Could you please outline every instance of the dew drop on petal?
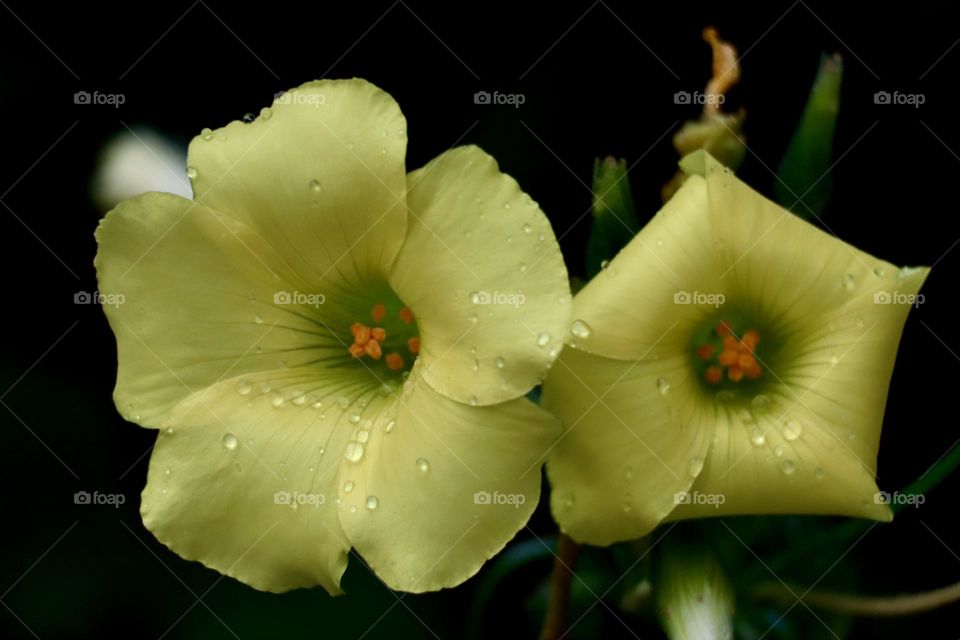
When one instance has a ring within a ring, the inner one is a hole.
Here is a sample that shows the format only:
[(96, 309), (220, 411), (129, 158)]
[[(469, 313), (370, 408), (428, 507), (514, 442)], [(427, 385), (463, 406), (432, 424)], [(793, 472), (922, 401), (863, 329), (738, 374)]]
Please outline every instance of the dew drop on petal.
[[(222, 439), (222, 443), (225, 449), (230, 450), (235, 450), (238, 445), (238, 440), (236, 436), (231, 433), (226, 433)], [(170, 431), (168, 428), (168, 432)]]
[(478, 404), (478, 400), (476, 396), (475, 395), (471, 395), (468, 399), (468, 403), (472, 406), (477, 406)]
[(311, 191), (315, 193), (320, 193), (322, 190), (322, 185), (318, 180), (314, 179), (309, 181), (309, 187)]
[(570, 331), (575, 337), (584, 339), (589, 337), (592, 331), (589, 325), (584, 321), (576, 318), (571, 325)]
[(784, 451), (782, 446), (780, 445), (776, 445), (773, 451), (775, 456), (780, 457), (783, 455)]
[(255, 314), (253, 319), (256, 324), (262, 324), (264, 320), (262, 316), (258, 314)]
[(688, 469), (689, 474), (693, 477), (697, 477), (703, 469), (704, 464), (704, 460), (699, 457), (695, 457), (690, 460), (689, 464)]
[(379, 505), (379, 499), (375, 496), (368, 496), (365, 501), (365, 505), (367, 509), (372, 511), (377, 509)]
[(244, 379), (242, 379), (237, 382), (236, 386), (237, 390), (240, 395), (247, 395), (252, 391), (252, 386), (250, 382)]
[(540, 347), (545, 347), (549, 343), (550, 339), (550, 335), (547, 333), (540, 333), (537, 338), (537, 345)]
[(391, 433), (394, 429), (396, 425), (396, 421), (393, 417), (385, 423), (384, 430), (387, 433)]
[(529, 234), (532, 232), (532, 228), (530, 224), (525, 222), (522, 228), (524, 232), (524, 233)]
[(284, 402), (284, 398), (282, 394), (278, 392), (273, 392), (271, 395), (271, 402), (272, 406), (276, 407), (280, 407)]
[(847, 273), (842, 276), (841, 282), (843, 286), (846, 291), (854, 291), (856, 284), (855, 276), (851, 273)]
[(355, 486), (355, 483), (352, 481), (347, 481), (344, 485), (343, 489), (345, 493), (351, 493)]
[(766, 438), (764, 432), (758, 427), (754, 427), (751, 429), (750, 436), (751, 443), (756, 446), (763, 446), (766, 442)]
[(790, 419), (784, 424), (783, 435), (784, 438), (789, 441), (793, 441), (799, 438), (802, 433), (802, 425), (795, 419)]
[(790, 475), (794, 473), (796, 469), (795, 463), (791, 460), (784, 460), (780, 466), (782, 472), (786, 475)]
[(500, 369), (504, 368), (506, 363), (505, 362), (504, 358), (503, 358), (499, 356), (495, 358), (495, 366)]
[(358, 413), (354, 412), (349, 414), (348, 419), (351, 424), (356, 424), (360, 422), (360, 416)]
[(361, 429), (363, 430), (358, 431), (356, 437), (357, 441), (363, 444), (368, 443), (370, 436), (370, 431), (365, 429)]
[(349, 461), (354, 462), (358, 462), (363, 457), (364, 451), (364, 445), (355, 441), (348, 442), (343, 456)]
[(196, 178), (198, 174), (197, 169), (189, 165), (186, 169), (186, 174), (188, 178), (192, 179)]
[(670, 389), (670, 385), (669, 380), (665, 377), (659, 377), (656, 382), (657, 389), (661, 395), (665, 396), (669, 393)]
[(421, 474), (425, 474), (429, 472), (429, 461), (425, 458), (421, 457), (416, 459), (415, 464), (417, 468)]

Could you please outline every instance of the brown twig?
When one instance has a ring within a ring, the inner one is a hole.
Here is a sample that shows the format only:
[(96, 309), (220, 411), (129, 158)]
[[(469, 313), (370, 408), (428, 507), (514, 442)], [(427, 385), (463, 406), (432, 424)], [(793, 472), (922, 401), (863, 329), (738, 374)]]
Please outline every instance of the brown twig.
[(566, 630), (566, 610), (569, 599), (571, 583), (579, 549), (579, 545), (566, 535), (561, 533), (558, 537), (556, 554), (551, 577), (551, 589), (549, 603), (540, 636), (540, 640), (560, 640)]

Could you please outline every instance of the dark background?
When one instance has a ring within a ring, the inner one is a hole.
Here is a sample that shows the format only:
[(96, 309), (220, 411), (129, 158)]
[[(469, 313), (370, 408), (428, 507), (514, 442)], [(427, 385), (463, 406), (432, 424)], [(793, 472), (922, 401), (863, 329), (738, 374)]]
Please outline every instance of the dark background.
[[(3, 524), (0, 528), (0, 637), (101, 637), (108, 632), (142, 638), (462, 637), (478, 578), (454, 591), (398, 599), (352, 557), (343, 598), (331, 599), (320, 588), (278, 596), (263, 594), (170, 553), (143, 528), (137, 511), (154, 433), (124, 422), (114, 411), (115, 342), (99, 307), (72, 304), (75, 291), (95, 291), (93, 231), (101, 215), (89, 197), (89, 181), (103, 140), (127, 126), (150, 125), (185, 142), (205, 126), (216, 127), (269, 104), (275, 93), (318, 77), (364, 77), (393, 94), (409, 122), (408, 166), (414, 169), (457, 142), (480, 144), (539, 202), (554, 224), (572, 272), (582, 273), (591, 170), (594, 156), (613, 154), (638, 162), (629, 175), (642, 221), (658, 208), (660, 187), (673, 173), (676, 158), (669, 136), (699, 108), (673, 104), (673, 92), (702, 90), (711, 61), (700, 30), (711, 23), (740, 49), (744, 79), (727, 104), (747, 108), (748, 155), (739, 175), (764, 193), (772, 194), (773, 174), (802, 108), (822, 50), (844, 55), (845, 75), (835, 151), (835, 196), (823, 219), (836, 235), (895, 264), (935, 264), (922, 305), (908, 320), (888, 401), (879, 465), (880, 488), (896, 490), (922, 474), (960, 438), (956, 406), (960, 340), (952, 310), (960, 251), (955, 191), (960, 163), (956, 89), (960, 59), (958, 12), (947, 2), (872, 3), (766, 2), (750, 7), (719, 3), (424, 3), (217, 3), (45, 3), (4, 0), (0, 9), (0, 164), (4, 347), (0, 353), (0, 438)], [(852, 575), (863, 592), (880, 594), (928, 589), (958, 580), (960, 543), (955, 515), (957, 479), (950, 479), (928, 495), (926, 504), (872, 529), (859, 541), (806, 559), (815, 575)], [(528, 565), (487, 611), (484, 636), (512, 628), (518, 637), (534, 637), (528, 593), (550, 570), (546, 560)], [(855, 622), (851, 638), (957, 638), (957, 606), (909, 619)], [(128, 501), (118, 509), (72, 504), (77, 490), (124, 493)], [(521, 108), (473, 104), (478, 90), (523, 93)], [(122, 107), (73, 104), (76, 90), (123, 93)], [(924, 93), (922, 107), (873, 104), (878, 90)], [(589, 618), (603, 638), (632, 636), (599, 605)], [(556, 532), (542, 503), (530, 528), (544, 538)], [(797, 605), (781, 626), (815, 620), (809, 611)], [(639, 637), (658, 638), (655, 626), (626, 617)], [(813, 621), (811, 637), (834, 637)]]

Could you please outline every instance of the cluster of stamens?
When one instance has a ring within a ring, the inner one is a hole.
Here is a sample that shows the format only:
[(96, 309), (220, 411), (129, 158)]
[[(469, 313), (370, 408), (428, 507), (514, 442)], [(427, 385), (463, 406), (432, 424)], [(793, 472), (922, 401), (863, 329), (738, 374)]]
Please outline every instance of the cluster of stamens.
[[(383, 358), (388, 368), (393, 371), (398, 371), (404, 368), (405, 362), (403, 355), (395, 350), (387, 352), (384, 356), (384, 346), (388, 336), (385, 327), (379, 326), (388, 314), (385, 304), (377, 303), (371, 311), (372, 327), (359, 322), (354, 322), (350, 328), (354, 341), (348, 348), (350, 353), (356, 358), (367, 356), (375, 360)], [(410, 355), (414, 357), (420, 352), (420, 339), (417, 335), (406, 339), (406, 346)], [(402, 307), (398, 313), (398, 317), (403, 324), (411, 326), (414, 322), (413, 312), (407, 307)]]
[(718, 340), (707, 341), (697, 347), (696, 356), (709, 364), (704, 373), (704, 380), (710, 384), (720, 384), (726, 378), (735, 383), (744, 379), (755, 380), (761, 376), (762, 370), (754, 352), (760, 340), (760, 333), (754, 329), (748, 329), (738, 338), (728, 323), (722, 320), (714, 328), (713, 332)]

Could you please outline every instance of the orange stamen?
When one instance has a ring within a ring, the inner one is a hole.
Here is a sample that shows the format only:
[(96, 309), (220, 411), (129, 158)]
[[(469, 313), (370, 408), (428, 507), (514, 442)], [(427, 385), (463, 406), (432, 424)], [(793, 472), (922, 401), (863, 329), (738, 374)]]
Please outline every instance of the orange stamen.
[(387, 355), (385, 361), (390, 370), (397, 371), (403, 368), (404, 364), (403, 357), (399, 354), (394, 352)]
[(739, 368), (745, 370), (751, 367), (756, 364), (755, 358), (750, 354), (745, 353), (741, 353), (738, 357), (738, 364)]
[(412, 337), (408, 339), (407, 343), (409, 351), (413, 354), (418, 354), (420, 350), (420, 337)]
[(762, 374), (762, 370), (759, 364), (755, 360), (751, 365), (751, 366), (743, 369), (744, 374), (747, 378), (751, 380), (755, 380), (759, 378)]
[(723, 320), (716, 325), (715, 330), (716, 334), (720, 337), (726, 337), (732, 335), (732, 330), (728, 324)]
[(723, 377), (723, 370), (719, 367), (715, 366), (711, 366), (707, 368), (705, 374), (705, 378), (708, 383), (713, 384), (718, 384), (722, 381)]
[(379, 359), (382, 355), (382, 351), (380, 343), (376, 340), (370, 339), (364, 346), (364, 351), (374, 359)]
[(383, 342), (386, 337), (386, 333), (384, 329), (380, 327), (376, 327), (371, 329), (371, 338), (378, 341)]
[(733, 366), (737, 364), (739, 360), (739, 355), (736, 350), (726, 349), (720, 353), (717, 359), (719, 364), (723, 366)]
[(402, 321), (407, 324), (411, 324), (414, 320), (413, 312), (407, 307), (404, 307), (399, 311), (399, 316)]
[(351, 332), (357, 345), (364, 346), (370, 338), (371, 332), (370, 328), (360, 323), (354, 323), (351, 327)]
[(736, 367), (732, 367), (728, 369), (728, 376), (731, 381), (735, 382), (739, 382), (743, 378), (744, 374), (740, 368)]
[(697, 349), (696, 353), (699, 358), (703, 360), (709, 360), (713, 357), (714, 349), (713, 344), (706, 344), (700, 345)]
[(363, 356), (365, 352), (365, 347), (357, 344), (354, 344), (349, 347), (349, 351), (354, 357), (359, 358)]
[(372, 319), (375, 324), (380, 324), (386, 315), (387, 311), (385, 305), (381, 303), (377, 303), (372, 309), (371, 314)]

